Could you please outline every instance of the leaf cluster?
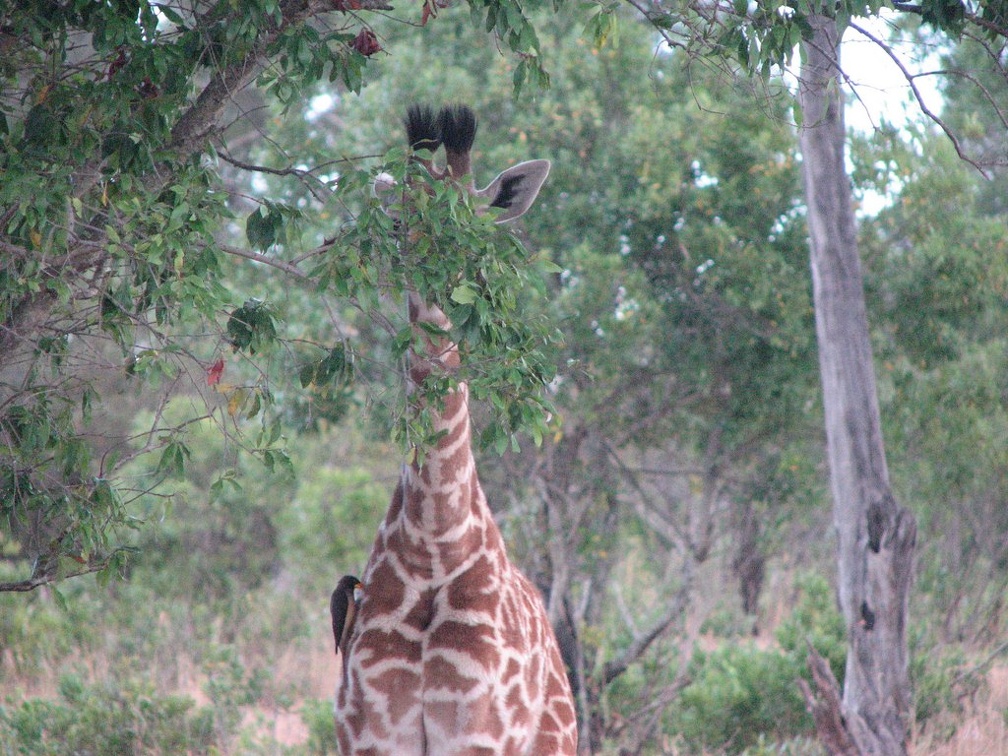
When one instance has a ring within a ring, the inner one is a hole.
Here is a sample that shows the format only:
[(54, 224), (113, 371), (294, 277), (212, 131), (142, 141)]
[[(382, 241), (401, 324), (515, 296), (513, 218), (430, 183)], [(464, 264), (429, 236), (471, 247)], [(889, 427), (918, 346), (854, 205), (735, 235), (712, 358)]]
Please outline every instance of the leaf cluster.
[[(237, 4), (19, 3), (4, 11), (0, 42), (5, 56), (0, 69), (0, 219), (0, 317), (5, 366), (0, 375), (0, 474), (11, 494), (4, 499), (4, 524), (34, 572), (24, 586), (118, 564), (115, 529), (127, 523), (118, 496), (125, 439), (108, 442), (116, 450), (94, 458), (88, 438), (110, 433), (101, 401), (106, 389), (124, 376), (134, 390), (171, 385), (213, 358), (215, 337), (256, 358), (276, 340), (275, 315), (265, 303), (234, 306), (218, 235), (231, 214), (210, 144), (223, 134), (225, 101), (261, 73), (258, 88), (283, 104), (325, 76), (359, 86), (365, 60), (348, 45), (354, 20), (345, 17), (326, 34), (305, 20), (320, 7), (274, 0)], [(273, 395), (261, 381), (252, 386), (220, 386), (230, 417), (265, 415)], [(159, 476), (178, 475), (189, 459), (181, 434), (150, 429), (146, 449), (160, 452)], [(254, 248), (273, 246), (291, 209), (267, 203), (248, 231)], [(263, 449), (263, 462), (286, 466), (278, 448)], [(55, 564), (65, 558), (77, 559), (79, 571)], [(259, 440), (272, 447), (279, 433), (270, 431)]]
[[(483, 433), (482, 442), (499, 450), (516, 443), (515, 434), (523, 430), (540, 441), (548, 410), (541, 393), (555, 373), (549, 350), (558, 336), (542, 317), (528, 316), (523, 310), (523, 294), (537, 286), (528, 251), (513, 236), (493, 225), (492, 215), (478, 215), (470, 195), (451, 182), (434, 181), (420, 164), (406, 160), (403, 152), (396, 150), (388, 154), (379, 171), (397, 181), (393, 198), (373, 199), (329, 244), (312, 275), (318, 279), (320, 289), (358, 302), (363, 309), (377, 308), (379, 293), (412, 291), (443, 310), (453, 325), (451, 336), (463, 356), (461, 373), (424, 384), (434, 402), (458, 380), (468, 381), (473, 397), (487, 401), (495, 412), (495, 420)], [(419, 335), (408, 323), (390, 324), (391, 358), (401, 364)], [(398, 432), (400, 438), (421, 439), (428, 437), (421, 416), (403, 416)], [(373, 180), (374, 172), (363, 171), (341, 178), (337, 194), (354, 193)], [(317, 384), (319, 376), (328, 380), (326, 360), (304, 369)], [(351, 377), (340, 366), (341, 378)]]

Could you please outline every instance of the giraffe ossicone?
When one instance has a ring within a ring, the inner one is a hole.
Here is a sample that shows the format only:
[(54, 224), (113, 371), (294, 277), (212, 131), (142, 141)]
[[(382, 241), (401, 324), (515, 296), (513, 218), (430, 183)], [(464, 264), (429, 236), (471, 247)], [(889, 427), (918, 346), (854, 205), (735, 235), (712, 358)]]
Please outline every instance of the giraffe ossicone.
[[(403, 469), (358, 589), (350, 576), (341, 581), (331, 600), (334, 638), (344, 660), (336, 692), (335, 719), (342, 756), (496, 755), (519, 756), (572, 756), (578, 751), (574, 701), (559, 648), (539, 591), (509, 559), (478, 478), (472, 450), (467, 385), (462, 381), (435, 407), (426, 407), (434, 415), (435, 447)], [(496, 223), (516, 219), (531, 207), (549, 171), (549, 161), (532, 160), (504, 170), (483, 190), (474, 189), (469, 155), (476, 135), (476, 119), (470, 108), (412, 106), (405, 119), (408, 144), (435, 180), (453, 180), (496, 213)], [(409, 293), (409, 319), (419, 336), (410, 357), (408, 381), (420, 386), (434, 370), (456, 370), (460, 352), (448, 335), (452, 324), (438, 307)], [(446, 159), (440, 168), (433, 159), (443, 145)], [(410, 401), (422, 402), (421, 392), (412, 392)], [(389, 189), (378, 178), (376, 193)]]

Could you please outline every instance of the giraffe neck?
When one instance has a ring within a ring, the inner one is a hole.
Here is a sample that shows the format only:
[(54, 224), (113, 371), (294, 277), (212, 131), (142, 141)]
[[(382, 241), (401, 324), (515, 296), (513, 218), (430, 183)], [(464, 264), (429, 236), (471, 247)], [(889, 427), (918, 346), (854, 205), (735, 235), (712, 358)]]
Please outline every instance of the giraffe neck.
[[(575, 709), (564, 665), (542, 601), (536, 589), (508, 559), (504, 544), (479, 484), (472, 454), (467, 384), (457, 380), (450, 392), (425, 406), (422, 388), (433, 379), (457, 378), (461, 354), (449, 335), (451, 324), (444, 312), (412, 293), (408, 296), (409, 316), (414, 335), (406, 383), (413, 410), (429, 413), (438, 439), (405, 469), (373, 548), (363, 580), (359, 608), (345, 588), (332, 599), (334, 638), (344, 620), (352, 625), (344, 652), (346, 661), (337, 694), (335, 724), (342, 752), (348, 756), (371, 754), (548, 754), (572, 756), (577, 752)], [(472, 194), (499, 211), (498, 221), (512, 220), (528, 209), (548, 173), (548, 161), (531, 161), (506, 169), (485, 190), (473, 191), (468, 160), (476, 130), (475, 116), (464, 106), (448, 106), (436, 114), (430, 107), (411, 106), (405, 123), (410, 146), (427, 150), (446, 149), (447, 169), (431, 173), (435, 178), (462, 181)]]
[[(478, 490), (479, 485), (472, 453), (467, 384), (461, 382), (435, 405), (426, 407), (432, 416), (432, 430), (439, 435), (438, 441), (405, 471), (403, 482), (405, 514), (413, 536), (429, 542), (458, 543), (466, 532), (478, 526), (489, 516)], [(452, 327), (449, 319), (438, 307), (425, 303), (414, 293), (409, 293), (409, 318), (417, 334), (416, 345), (410, 356), (409, 374), (410, 390), (413, 395), (429, 376), (457, 371), (460, 365), (458, 346), (449, 337), (432, 334), (420, 324), (427, 324), (446, 332)]]

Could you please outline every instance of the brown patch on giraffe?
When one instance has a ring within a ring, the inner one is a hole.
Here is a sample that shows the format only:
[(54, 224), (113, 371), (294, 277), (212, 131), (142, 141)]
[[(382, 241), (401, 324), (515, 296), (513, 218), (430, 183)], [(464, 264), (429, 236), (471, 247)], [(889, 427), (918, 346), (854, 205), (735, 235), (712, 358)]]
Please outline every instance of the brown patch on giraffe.
[(424, 710), (425, 718), (440, 725), (443, 730), (453, 733), (460, 719), (460, 703), (456, 701), (436, 701), (426, 703)]
[[(487, 495), (483, 492), (483, 488), (480, 484), (480, 479), (474, 475), (472, 481), (469, 486), (469, 499), (472, 503), (473, 514), (479, 519), (483, 519), (482, 515), (485, 510), (489, 508), (487, 501)], [(504, 541), (501, 537), (500, 530), (497, 529), (497, 524), (491, 517), (487, 530), (487, 545), (492, 549), (503, 548)]]
[[(498, 740), (504, 736), (505, 726), (498, 711), (487, 698), (483, 698), (476, 701), (447, 701), (437, 700), (427, 702), (425, 706), (425, 716), (448, 733), (464, 732), (490, 736), (493, 740)], [(468, 754), (488, 753), (492, 755), (498, 752), (493, 748), (477, 746), (472, 746), (464, 751)]]
[(482, 556), (448, 586), (447, 593), (448, 605), (452, 608), (495, 615), (500, 602), (500, 596), (496, 585), (488, 577), (492, 574), (489, 562), (486, 556)]
[(519, 675), (521, 671), (521, 667), (515, 659), (511, 658), (507, 662), (505, 669), (502, 675), (502, 682), (507, 682)]
[(559, 732), (548, 732), (541, 729), (531, 752), (536, 754), (559, 753), (567, 752), (569, 749), (564, 747), (564, 739)]
[(363, 649), (371, 653), (367, 658), (361, 658), (360, 664), (365, 669), (385, 663), (390, 659), (398, 659), (411, 663), (419, 663), (422, 653), (420, 643), (408, 639), (395, 629), (387, 631), (371, 627), (363, 632), (351, 650), (359, 655)]
[(427, 646), (429, 650), (446, 649), (462, 652), (484, 667), (490, 669), (499, 668), (500, 654), (493, 629), (486, 625), (473, 625), (447, 619), (430, 632)]
[(491, 705), (484, 722), (484, 727), (480, 730), (483, 732), (488, 732), (495, 741), (499, 741), (503, 737), (505, 730), (505, 725), (499, 709), (496, 705)]
[(545, 734), (558, 732), (562, 729), (561, 725), (550, 711), (544, 711), (540, 720), (540, 728), (539, 730), (540, 734)]
[[(365, 598), (364, 611), (383, 611), (396, 608), (402, 604), (405, 596), (405, 586), (387, 557), (379, 562), (369, 576), (364, 594)], [(394, 538), (394, 533), (390, 538)]]
[[(371, 702), (363, 701), (360, 709), (348, 716), (346, 722), (354, 739), (359, 739), (366, 728), (371, 728), (374, 734), (382, 738), (388, 737), (388, 731), (381, 723), (383, 719), (379, 710)], [(351, 753), (350, 748), (344, 748), (345, 753)]]
[(403, 623), (407, 626), (422, 631), (427, 629), (432, 621), (434, 613), (433, 604), (435, 592), (432, 588), (423, 593), (403, 619)]
[(385, 522), (389, 524), (393, 523), (398, 518), (404, 502), (403, 487), (402, 479), (400, 480), (395, 489), (392, 497), (388, 511), (385, 518)]
[(511, 726), (514, 728), (525, 728), (530, 722), (530, 713), (528, 709), (520, 686), (516, 685), (511, 687), (506, 697), (505, 702), (511, 714)]
[(481, 549), (483, 540), (478, 531), (472, 531), (457, 543), (440, 543), (436, 550), (445, 571), (453, 571), (460, 565), (469, 559), (473, 553)]
[(438, 656), (434, 656), (425, 663), (425, 677), (427, 681), (428, 688), (446, 690), (459, 693), (469, 693), (480, 683), (477, 679), (461, 675), (453, 664)]
[(567, 690), (567, 681), (555, 674), (551, 674), (548, 679), (547, 688), (547, 697), (554, 699), (560, 699), (564, 698)]
[[(398, 555), (400, 563), (404, 569), (408, 578), (429, 581), (433, 576), (433, 569), (431, 563), (431, 554), (427, 546), (423, 542), (411, 539), (402, 526), (398, 525), (388, 529), (386, 537), (386, 550)], [(392, 572), (395, 581), (401, 586), (402, 580), (387, 556), (382, 565)], [(379, 579), (385, 579), (385, 575), (379, 578), (376, 570), (375, 577), (371, 580), (376, 586), (380, 587)], [(401, 604), (402, 598), (390, 607), (395, 608)]]
[(370, 679), (375, 689), (384, 693), (386, 697), (388, 715), (391, 724), (396, 727), (409, 713), (415, 715), (419, 706), (422, 683), (419, 675), (406, 669), (396, 668), (382, 673)]

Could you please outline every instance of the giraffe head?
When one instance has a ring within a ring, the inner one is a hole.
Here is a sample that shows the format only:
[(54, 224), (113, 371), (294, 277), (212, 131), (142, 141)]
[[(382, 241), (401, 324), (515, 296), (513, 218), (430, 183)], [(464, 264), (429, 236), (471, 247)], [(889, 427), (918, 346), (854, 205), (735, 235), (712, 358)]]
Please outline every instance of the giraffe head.
[[(476, 189), (471, 167), (471, 152), (477, 130), (477, 120), (472, 110), (465, 105), (449, 105), (436, 112), (430, 105), (411, 105), (404, 121), (409, 146), (415, 152), (413, 159), (425, 166), (432, 177), (438, 180), (452, 180), (468, 191), (479, 202), (477, 212), (499, 211), (493, 221), (500, 223), (511, 221), (525, 213), (534, 202), (550, 170), (550, 162), (546, 160), (533, 160), (520, 163), (503, 171), (483, 189)], [(375, 191), (380, 194), (391, 189), (395, 184), (385, 173), (376, 178)], [(441, 146), (445, 147), (444, 167), (437, 166), (435, 156)]]

